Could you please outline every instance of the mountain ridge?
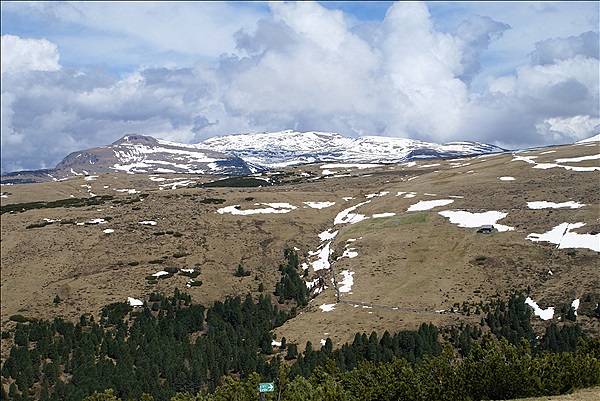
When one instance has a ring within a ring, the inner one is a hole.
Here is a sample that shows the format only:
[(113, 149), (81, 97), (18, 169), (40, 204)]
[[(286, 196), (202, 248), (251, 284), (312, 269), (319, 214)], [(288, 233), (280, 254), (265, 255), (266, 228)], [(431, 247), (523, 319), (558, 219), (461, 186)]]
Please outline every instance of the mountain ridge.
[(471, 156), (476, 154), (505, 152), (505, 149), (492, 145), (475, 142), (452, 142), (445, 144), (439, 144), (410, 139), (378, 136), (365, 136), (357, 138), (344, 137), (336, 133), (308, 131), (302, 132), (290, 130), (268, 133), (240, 134), (213, 137), (198, 144), (203, 147), (237, 155), (247, 162), (270, 169), (315, 162), (337, 162), (344, 161), (368, 163), (400, 163), (415, 159)]
[(244, 175), (255, 172), (297, 165), (319, 162), (400, 163), (417, 159), (473, 156), (481, 154), (506, 152), (506, 150), (496, 146), (477, 142), (454, 142), (439, 144), (394, 137), (368, 136), (352, 138), (329, 132), (283, 130), (275, 132), (236, 134), (214, 137), (195, 144), (173, 142), (139, 134), (127, 134), (111, 144), (73, 152), (60, 161), (54, 169), (11, 172), (2, 175), (2, 183), (28, 183), (60, 180), (72, 176), (114, 172), (152, 174), (173, 173), (223, 175)]

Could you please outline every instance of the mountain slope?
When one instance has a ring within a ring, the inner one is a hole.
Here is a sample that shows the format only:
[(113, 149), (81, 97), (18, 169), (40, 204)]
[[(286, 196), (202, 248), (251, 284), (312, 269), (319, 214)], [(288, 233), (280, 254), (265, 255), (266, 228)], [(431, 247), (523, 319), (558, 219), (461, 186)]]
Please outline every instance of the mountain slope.
[(291, 130), (279, 131), (281, 132), (231, 135), (215, 137), (197, 144), (204, 148), (236, 155), (258, 168), (269, 169), (314, 162), (331, 162), (396, 163), (425, 158), (459, 157), (487, 153), (504, 152), (504, 149), (491, 145), (474, 142), (457, 142), (445, 144), (438, 144), (409, 139), (377, 136), (366, 136), (358, 138), (348, 138), (335, 133), (315, 132), (299, 132)]
[(131, 174), (152, 174), (169, 173), (231, 175), (243, 175), (252, 172), (244, 161), (238, 157), (213, 150), (201, 148), (197, 145), (184, 144), (157, 139), (149, 136), (132, 134), (124, 136), (110, 145), (73, 152), (65, 157), (54, 169), (15, 172), (2, 175), (2, 183), (28, 183), (52, 181), (72, 176), (119, 172)]
[[(1, 228), (2, 302), (1, 320), (4, 324), (12, 314), (52, 318), (57, 315), (76, 320), (84, 311), (96, 315), (103, 305), (130, 297), (146, 301), (151, 292), (173, 293), (174, 288), (189, 290), (194, 300), (206, 305), (231, 295), (272, 294), (281, 276), (277, 269), (285, 248), (295, 248), (307, 271), (303, 278), (315, 298), (301, 314), (278, 329), (276, 335), (299, 345), (330, 337), (336, 345), (351, 340), (357, 331), (394, 332), (431, 322), (437, 325), (477, 324), (483, 315), (477, 306), (524, 289), (542, 311), (555, 311), (550, 321), (534, 316), (534, 325), (558, 324), (574, 300), (580, 300), (577, 321), (593, 333), (600, 332), (600, 321), (591, 315), (600, 300), (598, 266), (599, 221), (598, 146), (598, 142), (452, 160), (419, 160), (393, 165), (317, 163), (258, 173), (252, 178), (266, 185), (245, 187), (234, 177), (220, 187), (208, 187), (215, 177), (206, 176), (123, 174), (116, 171), (95, 176), (76, 176), (64, 181), (3, 187), (1, 197), (3, 211)], [(187, 288), (189, 277), (178, 274), (158, 280), (147, 280), (165, 269), (195, 269), (203, 286)], [(492, 224), (497, 228), (490, 234), (477, 234), (479, 226)], [(246, 278), (233, 275), (239, 265), (252, 274)], [(467, 307), (471, 315), (447, 312)], [(52, 302), (57, 294), (65, 301), (56, 305)]]
[(55, 169), (64, 171), (72, 169), (78, 173), (101, 173), (115, 171), (130, 173), (185, 173), (208, 174), (248, 174), (248, 168), (241, 159), (212, 150), (203, 149), (197, 146), (166, 141), (143, 135), (127, 135), (110, 145), (79, 152), (73, 152), (60, 162)]
[(230, 135), (211, 138), (198, 144), (185, 144), (156, 139), (149, 136), (133, 134), (127, 135), (110, 145), (73, 152), (63, 159), (54, 169), (14, 172), (2, 176), (2, 183), (29, 183), (56, 180), (71, 176), (105, 173), (114, 171), (134, 174), (181, 173), (223, 175), (243, 175), (259, 171), (317, 162), (397, 163), (416, 159), (458, 157), (506, 151), (496, 146), (474, 142), (459, 142), (444, 144), (436, 144), (409, 139), (374, 136), (355, 138), (344, 137), (336, 133), (314, 132), (301, 132), (286, 130), (278, 132)]

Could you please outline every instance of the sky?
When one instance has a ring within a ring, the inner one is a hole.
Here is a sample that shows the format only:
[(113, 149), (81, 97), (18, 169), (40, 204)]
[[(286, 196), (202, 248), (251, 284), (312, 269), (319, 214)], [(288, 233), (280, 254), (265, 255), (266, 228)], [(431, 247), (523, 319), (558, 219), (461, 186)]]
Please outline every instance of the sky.
[(598, 134), (600, 126), (599, 75), (599, 2), (588, 2), (176, 2), (1, 2), (1, 172), (53, 167), (70, 152), (110, 144), (126, 134), (137, 133), (177, 142), (197, 143), (213, 136), (286, 130), (335, 132), (351, 138), (370, 135), (400, 137), (434, 142), (477, 141), (512, 149), (574, 142)]

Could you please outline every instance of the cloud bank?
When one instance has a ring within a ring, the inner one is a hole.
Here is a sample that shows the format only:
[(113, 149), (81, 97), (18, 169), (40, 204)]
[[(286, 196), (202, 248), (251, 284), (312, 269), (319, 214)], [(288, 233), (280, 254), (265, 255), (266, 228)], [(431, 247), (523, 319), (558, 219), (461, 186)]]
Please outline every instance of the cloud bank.
[[(327, 9), (316, 3), (295, 3), (270, 3), (268, 15), (228, 36), (232, 45), (214, 61), (199, 56), (193, 66), (140, 67), (119, 77), (103, 65), (83, 67), (60, 65), (59, 46), (46, 39), (30, 39), (7, 34), (2, 36), (2, 171), (52, 167), (70, 151), (111, 143), (124, 134), (134, 132), (182, 142), (197, 142), (215, 135), (287, 129), (331, 131), (349, 136), (382, 135), (442, 142), (470, 139), (510, 148), (572, 142), (597, 134), (599, 123), (598, 31), (589, 31), (566, 37), (551, 37), (534, 43), (529, 50), (529, 59), (508, 72), (494, 74), (485, 69), (492, 61), (486, 58), (491, 48), (516, 27), (475, 12), (465, 16), (452, 32), (442, 30), (425, 3), (402, 2), (391, 5), (381, 22), (358, 23), (340, 10)], [(194, 39), (182, 45), (166, 39), (159, 39), (161, 49), (175, 48), (193, 54)]]

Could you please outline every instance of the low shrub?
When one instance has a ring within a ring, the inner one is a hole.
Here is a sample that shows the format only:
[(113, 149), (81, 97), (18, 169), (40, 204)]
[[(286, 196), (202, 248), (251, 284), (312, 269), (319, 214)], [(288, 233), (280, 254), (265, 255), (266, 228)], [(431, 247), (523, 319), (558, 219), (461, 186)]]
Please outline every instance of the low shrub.
[(29, 321), (30, 320), (22, 315), (18, 314), (17, 315), (13, 315), (9, 317), (9, 320), (19, 323), (24, 323)]
[(51, 222), (43, 221), (45, 222), (38, 223), (34, 223), (27, 226), (26, 225), (26, 229), (37, 228), (41, 228), (51, 224), (53, 223)]
[(209, 204), (221, 204), (227, 201), (225, 199), (215, 198), (206, 198), (204, 199), (199, 201), (200, 203)]
[(264, 180), (259, 179), (251, 177), (247, 177), (233, 177), (211, 182), (199, 184), (202, 187), (254, 187), (271, 186), (272, 184)]

